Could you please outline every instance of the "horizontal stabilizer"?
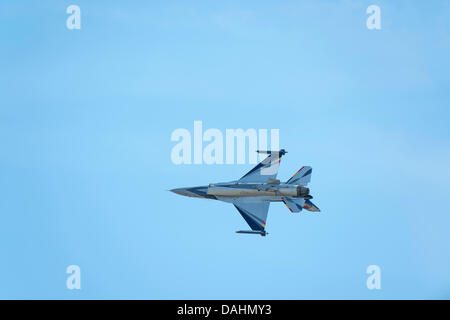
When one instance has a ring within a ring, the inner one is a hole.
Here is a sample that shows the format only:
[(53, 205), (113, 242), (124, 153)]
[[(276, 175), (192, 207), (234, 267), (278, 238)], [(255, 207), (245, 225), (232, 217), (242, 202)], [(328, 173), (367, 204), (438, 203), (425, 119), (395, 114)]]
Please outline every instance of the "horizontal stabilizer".
[(303, 206), (303, 208), (309, 211), (314, 212), (320, 212), (320, 209), (313, 203), (309, 200), (306, 200)]
[(301, 212), (305, 202), (305, 199), (301, 198), (293, 198), (285, 197), (281, 199), (283, 202), (290, 211), (294, 213), (295, 212)]
[(267, 232), (263, 230), (262, 231), (246, 230), (238, 230), (240, 231), (236, 231), (236, 233), (247, 234), (258, 234), (262, 236), (266, 236)]

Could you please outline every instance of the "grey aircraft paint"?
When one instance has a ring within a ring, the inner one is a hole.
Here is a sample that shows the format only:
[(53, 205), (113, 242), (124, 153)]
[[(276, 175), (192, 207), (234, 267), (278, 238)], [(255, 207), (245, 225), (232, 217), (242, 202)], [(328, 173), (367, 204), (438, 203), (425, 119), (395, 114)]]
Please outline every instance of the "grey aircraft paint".
[(309, 188), (305, 187), (311, 181), (312, 168), (308, 166), (304, 166), (293, 175), (290, 179), (283, 183), (276, 179), (281, 158), (287, 153), (283, 148), (279, 151), (256, 151), (260, 153), (268, 154), (268, 156), (240, 179), (235, 181), (210, 184), (206, 186), (193, 187), (172, 189), (171, 191), (177, 194), (185, 196), (217, 200), (232, 203), (248, 224), (252, 230), (245, 230), (237, 231), (237, 233), (258, 234), (265, 236), (267, 233), (265, 229), (267, 216), (270, 202), (283, 202), (291, 212), (299, 212), (303, 209), (313, 212), (320, 212), (320, 209), (311, 202), (312, 197)]

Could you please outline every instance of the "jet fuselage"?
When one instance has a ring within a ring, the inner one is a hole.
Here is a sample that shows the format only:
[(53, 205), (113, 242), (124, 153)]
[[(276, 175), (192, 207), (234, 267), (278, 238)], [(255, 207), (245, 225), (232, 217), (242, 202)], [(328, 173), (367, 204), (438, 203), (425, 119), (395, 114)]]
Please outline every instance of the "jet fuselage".
[(273, 202), (283, 202), (292, 213), (296, 212), (300, 212), (304, 209), (310, 212), (320, 212), (320, 209), (311, 202), (312, 197), (309, 188), (306, 187), (311, 180), (312, 168), (309, 166), (303, 166), (289, 179), (283, 183), (276, 179), (281, 157), (287, 153), (284, 149), (277, 151), (258, 150), (257, 153), (268, 154), (268, 156), (238, 180), (221, 183), (212, 183), (207, 186), (192, 187), (172, 189), (171, 191), (177, 194), (185, 196), (218, 200), (233, 204), (238, 211), (247, 223), (251, 230), (240, 230), (236, 233), (255, 234), (266, 235), (266, 221), (270, 203)]
[(268, 201), (281, 201), (282, 197), (303, 198), (312, 198), (309, 194), (309, 188), (302, 186), (282, 183), (277, 184), (263, 183), (241, 183), (232, 181), (234, 182), (220, 183), (215, 183), (205, 186), (186, 188), (180, 188), (172, 190), (175, 193), (186, 196), (214, 199), (223, 198), (264, 197)]

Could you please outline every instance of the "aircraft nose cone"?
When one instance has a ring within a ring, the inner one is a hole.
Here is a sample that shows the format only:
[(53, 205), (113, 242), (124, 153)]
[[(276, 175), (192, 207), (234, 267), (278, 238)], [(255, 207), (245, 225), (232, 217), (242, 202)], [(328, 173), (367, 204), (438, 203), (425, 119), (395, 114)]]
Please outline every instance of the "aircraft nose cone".
[(171, 189), (170, 191), (177, 194), (184, 196), (188, 196), (188, 193), (185, 188), (178, 188), (174, 189)]

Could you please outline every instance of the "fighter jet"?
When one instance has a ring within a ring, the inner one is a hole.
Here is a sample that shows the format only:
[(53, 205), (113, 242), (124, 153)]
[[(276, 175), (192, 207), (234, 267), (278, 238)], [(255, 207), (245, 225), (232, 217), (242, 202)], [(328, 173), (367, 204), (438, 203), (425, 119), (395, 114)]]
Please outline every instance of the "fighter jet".
[(233, 204), (252, 230), (245, 230), (235, 231), (238, 233), (266, 235), (266, 223), (270, 202), (283, 202), (291, 212), (299, 212), (303, 209), (313, 212), (320, 212), (319, 208), (309, 200), (313, 198), (310, 194), (310, 190), (306, 186), (311, 181), (312, 168), (308, 166), (304, 166), (299, 170), (289, 179), (283, 183), (276, 179), (281, 159), (287, 152), (283, 149), (276, 151), (257, 150), (257, 153), (268, 154), (268, 156), (240, 179), (235, 181), (220, 183), (213, 183), (206, 186), (180, 188), (169, 190), (175, 193), (184, 196), (217, 200)]

